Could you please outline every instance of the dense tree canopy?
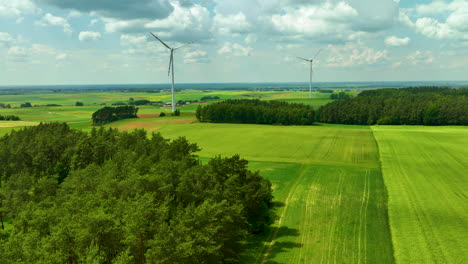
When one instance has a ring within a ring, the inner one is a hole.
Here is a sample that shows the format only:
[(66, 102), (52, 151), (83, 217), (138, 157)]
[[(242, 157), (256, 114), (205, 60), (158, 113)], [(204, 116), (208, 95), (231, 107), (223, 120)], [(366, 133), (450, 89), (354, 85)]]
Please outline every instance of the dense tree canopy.
[(363, 125), (383, 124), (400, 125), (468, 125), (468, 89), (456, 89), (433, 87), (416, 87), (412, 88), (392, 89), (381, 89), (364, 91), (355, 97), (343, 100), (338, 100), (330, 103), (320, 108), (318, 112), (320, 121), (327, 123), (356, 124)]
[(17, 116), (13, 115), (0, 115), (0, 121), (4, 121), (2, 120), (9, 121), (18, 121), (21, 119)]
[(261, 232), (271, 221), (270, 209), (272, 197), (271, 184), (257, 173), (247, 170), (247, 161), (235, 156), (228, 158), (215, 157), (206, 164), (201, 164), (194, 154), (200, 148), (181, 137), (170, 142), (154, 132), (149, 138), (144, 130), (121, 132), (115, 129), (93, 129), (90, 134), (70, 129), (67, 124), (51, 123), (11, 132), (0, 139), (0, 220), (6, 227), (0, 229), (0, 263), (235, 263), (242, 248), (242, 240), (249, 234)]
[(134, 106), (119, 106), (117, 107), (105, 107), (100, 109), (93, 113), (92, 117), (93, 123), (93, 125), (100, 125), (126, 118), (136, 118), (137, 116), (138, 109)]
[(240, 99), (236, 100), (228, 100), (203, 106), (200, 105), (197, 109), (196, 116), (202, 122), (227, 123), (239, 123), (262, 124), (300, 125), (311, 125), (314, 121), (314, 112), (311, 107), (303, 104), (292, 104), (281, 101), (263, 101), (256, 99), (252, 100), (248, 99)]
[(27, 103), (23, 103), (19, 106), (22, 108), (32, 107), (32, 104), (29, 102), (25, 102)]
[(201, 97), (200, 101), (214, 100), (218, 100), (221, 98), (218, 96), (204, 96), (202, 97)]
[(135, 100), (129, 101), (129, 105), (137, 105), (135, 106), (142, 105), (147, 105), (151, 104), (151, 101), (146, 99), (138, 99), (140, 100)]

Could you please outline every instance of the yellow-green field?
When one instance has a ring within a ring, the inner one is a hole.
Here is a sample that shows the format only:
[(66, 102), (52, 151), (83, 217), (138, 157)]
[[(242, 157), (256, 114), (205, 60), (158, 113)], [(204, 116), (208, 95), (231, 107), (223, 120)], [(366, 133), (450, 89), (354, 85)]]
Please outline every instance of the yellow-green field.
[(208, 124), (194, 123), (190, 124), (165, 126), (159, 130), (165, 137), (174, 138), (185, 135), (189, 140), (198, 143), (202, 149), (200, 156), (209, 157), (219, 154), (229, 156), (238, 153), (248, 160), (253, 161), (252, 168), (258, 170), (273, 183), (275, 200), (282, 205), (276, 209), (278, 218), (264, 244), (254, 245), (255, 250), (251, 250), (245, 261), (252, 263), (358, 263), (393, 263), (390, 232), (388, 227), (385, 189), (380, 171), (377, 146), (372, 135), (372, 131), (368, 127), (318, 126), (313, 127), (299, 126), (295, 127), (223, 124)]
[(468, 129), (464, 127), (414, 127), (378, 126), (372, 128), (379, 145), (384, 178), (389, 194), (389, 213), (392, 235), (397, 263), (467, 263), (468, 259), (468, 148)]
[[(109, 105), (116, 102), (128, 101), (129, 98), (134, 98), (135, 100), (144, 99), (154, 101), (171, 102), (171, 93), (166, 91), (162, 91), (158, 93), (144, 92), (98, 92), (76, 93), (71, 92), (67, 93), (33, 93), (0, 95), (0, 103), (10, 104), (13, 107), (19, 107), (21, 103), (29, 102), (33, 105), (39, 105), (56, 104), (66, 106), (74, 106), (77, 101), (83, 102), (87, 106), (101, 106), (101, 104), (105, 104)], [(289, 100), (289, 99), (300, 100), (304, 103), (309, 101), (308, 96), (308, 92), (298, 91), (239, 91), (235, 90), (221, 91), (211, 90), (207, 91), (193, 90), (185, 90), (177, 93), (176, 100), (199, 100), (204, 96), (217, 96), (223, 99), (250, 98)], [(313, 98), (318, 99), (323, 99), (327, 100), (330, 95), (325, 93), (313, 92)], [(311, 102), (316, 104), (316, 101)]]

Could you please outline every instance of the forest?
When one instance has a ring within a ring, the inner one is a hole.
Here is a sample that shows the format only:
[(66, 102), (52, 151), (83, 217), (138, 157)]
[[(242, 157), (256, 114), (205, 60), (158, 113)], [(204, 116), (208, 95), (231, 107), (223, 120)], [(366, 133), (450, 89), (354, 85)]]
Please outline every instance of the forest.
[(220, 102), (214, 103), (204, 106), (200, 105), (197, 109), (196, 114), (197, 119), (202, 122), (225, 123), (238, 123), (261, 124), (294, 125), (311, 125), (314, 121), (314, 112), (312, 107), (302, 104), (289, 103), (282, 101), (277, 101), (273, 100), (269, 101), (262, 101), (258, 99), (231, 99)]
[(64, 123), (42, 123), (37, 126), (24, 128), (11, 132), (0, 138), (0, 164), (9, 164), (0, 166), (0, 263), (235, 263), (243, 247), (243, 240), (261, 232), (272, 222), (272, 190), (270, 182), (247, 168), (248, 162), (236, 155), (231, 157), (216, 157), (202, 164), (195, 154), (200, 148), (182, 137), (169, 141), (156, 132), (149, 135), (143, 130), (120, 132), (116, 129), (93, 128), (90, 133), (74, 130)]
[(92, 116), (93, 125), (101, 125), (122, 119), (129, 118), (137, 118), (137, 114), (138, 110), (139, 109), (132, 105), (130, 106), (107, 107), (105, 107), (100, 109), (93, 113)]
[(455, 89), (439, 87), (410, 87), (408, 88), (393, 89), (389, 88), (385, 89), (367, 90), (362, 92), (356, 97), (335, 101), (321, 107), (318, 111), (318, 121), (327, 123), (370, 125), (468, 125), (468, 89)]
[(20, 117), (13, 115), (0, 115), (0, 121), (17, 121), (21, 120)]

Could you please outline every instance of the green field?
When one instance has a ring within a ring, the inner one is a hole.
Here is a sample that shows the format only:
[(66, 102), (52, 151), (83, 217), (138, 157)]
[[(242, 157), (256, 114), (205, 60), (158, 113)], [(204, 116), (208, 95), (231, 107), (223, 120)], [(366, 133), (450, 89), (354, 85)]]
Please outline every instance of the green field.
[[(98, 107), (104, 104), (109, 105), (116, 102), (125, 102), (132, 98), (136, 100), (143, 99), (154, 101), (171, 102), (171, 92), (163, 91), (157, 93), (147, 92), (129, 92), (117, 91), (115, 92), (95, 92), (77, 93), (73, 92), (61, 93), (36, 93), (12, 94), (0, 95), (0, 103), (10, 104), (13, 107), (19, 107), (21, 103), (29, 102), (33, 105), (39, 105), (56, 104), (64, 106), (74, 106), (77, 101), (83, 102), (87, 106), (94, 106)], [(313, 104), (317, 104), (317, 101), (326, 100), (321, 103), (328, 103), (330, 94), (321, 93), (317, 92), (313, 92), (313, 99), (308, 99), (308, 92), (298, 91), (239, 91), (235, 90), (223, 91), (210, 90), (210, 91), (191, 90), (177, 91), (176, 100), (199, 100), (204, 96), (219, 96), (221, 100), (226, 99), (257, 98), (269, 100), (274, 99), (287, 100), (291, 99), (295, 100), (299, 100), (303, 103), (312, 100)]]
[[(159, 132), (164, 136), (173, 139), (183, 135), (203, 148), (198, 154), (203, 162), (216, 155), (229, 156), (236, 154), (250, 161), (250, 169), (259, 171), (273, 184), (276, 220), (267, 233), (246, 242), (246, 250), (241, 263), (468, 263), (468, 211), (467, 207), (468, 167), (468, 131), (467, 127), (361, 126), (319, 124), (315, 126), (283, 126), (198, 123), (194, 115), (197, 104), (180, 107), (182, 115), (178, 117), (158, 117), (159, 112), (170, 112), (170, 109), (153, 106), (140, 106), (139, 118), (122, 120), (105, 125), (123, 130), (143, 128), (150, 132)], [(101, 93), (0, 95), (0, 102), (11, 104), (14, 108), (0, 110), (0, 114), (21, 116), (22, 121), (0, 121), (0, 136), (21, 127), (52, 121), (67, 122), (71, 127), (86, 131), (91, 130), (91, 113), (102, 107), (120, 101), (127, 101), (130, 97), (155, 101), (170, 101), (170, 93), (99, 92)], [(307, 99), (307, 93), (295, 91), (268, 92), (260, 91), (183, 91), (177, 95), (179, 100), (196, 100), (206, 95), (228, 98), (256, 98), (309, 104), (316, 108), (331, 101), (324, 94), (314, 93), (314, 99)], [(28, 101), (34, 105), (59, 104), (64, 106), (21, 108), (15, 106)], [(84, 101), (85, 107), (74, 107), (76, 101)]]
[(275, 199), (283, 205), (277, 208), (278, 218), (263, 246), (259, 246), (245, 261), (253, 263), (309, 263), (319, 260), (323, 263), (393, 263), (390, 234), (386, 214), (386, 196), (379, 165), (377, 146), (369, 128), (333, 126), (325, 127), (297, 127), (196, 123), (192, 124), (165, 126), (159, 130), (165, 137), (174, 138), (185, 135), (189, 140), (198, 143), (202, 150), (200, 154), (203, 158), (219, 154), (227, 156), (239, 153), (245, 158), (253, 162), (252, 169), (259, 169), (264, 176), (270, 179), (273, 184)]
[(372, 128), (379, 145), (384, 178), (389, 194), (389, 214), (393, 241), (397, 263), (466, 263), (468, 259), (468, 206), (468, 130), (463, 127), (411, 127), (380, 126)]

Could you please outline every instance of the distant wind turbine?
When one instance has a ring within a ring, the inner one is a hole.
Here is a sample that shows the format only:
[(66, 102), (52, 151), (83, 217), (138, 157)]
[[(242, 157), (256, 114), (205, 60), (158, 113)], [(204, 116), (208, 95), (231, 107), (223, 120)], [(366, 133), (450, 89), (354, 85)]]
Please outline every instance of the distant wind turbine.
[(310, 62), (310, 72), (309, 89), (309, 98), (312, 98), (312, 83), (313, 67), (313, 61), (322, 50), (321, 48), (315, 55), (313, 58), (309, 59), (302, 58), (300, 57), (296, 57), (299, 59)]
[(194, 42), (194, 41), (187, 43), (186, 43), (175, 48), (172, 48), (165, 43), (155, 35), (151, 32), (150, 33), (151, 35), (161, 42), (164, 46), (170, 50), (170, 60), (169, 62), (168, 77), (172, 71), (172, 86), (171, 90), (172, 94), (172, 100), (171, 104), (172, 106), (172, 112), (175, 112), (176, 108), (175, 105), (174, 78), (174, 68), (173, 55), (174, 51), (184, 46), (195, 43)]

